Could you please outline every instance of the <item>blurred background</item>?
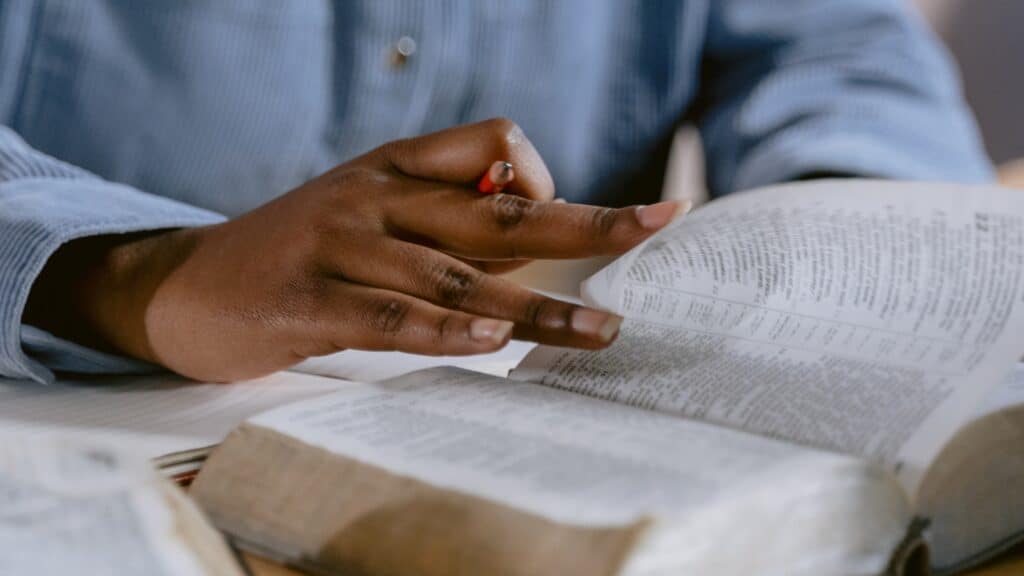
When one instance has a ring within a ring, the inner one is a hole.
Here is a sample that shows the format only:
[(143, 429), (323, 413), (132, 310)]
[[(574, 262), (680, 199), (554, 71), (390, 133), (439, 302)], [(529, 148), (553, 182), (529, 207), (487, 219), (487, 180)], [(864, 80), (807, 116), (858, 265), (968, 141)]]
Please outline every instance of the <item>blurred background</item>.
[[(960, 72), (967, 100), (977, 119), (988, 154), (996, 165), (1001, 168), (1004, 181), (1024, 188), (1024, 69), (1024, 0), (906, 0), (916, 7), (944, 42)], [(696, 133), (684, 129), (679, 136), (673, 160), (670, 164), (665, 193), (674, 197), (691, 197), (699, 201), (703, 199), (703, 167)]]
[[(1024, 47), (1024, 0), (906, 0), (916, 7), (946, 45), (960, 71), (966, 98), (976, 117), (988, 154), (998, 168), (1001, 183), (1024, 190)], [(703, 157), (698, 136), (693, 128), (682, 128), (677, 136), (669, 162), (663, 197), (692, 199), (698, 205), (708, 199), (704, 183)], [(515, 273), (514, 278), (531, 286), (568, 295), (577, 295), (579, 282), (611, 259), (595, 259), (568, 263), (538, 262)]]
[(966, 96), (978, 119), (989, 154), (998, 165), (1024, 156), (1024, 114), (1021, 110), (1024, 94), (1024, 0), (913, 0), (946, 43), (958, 64), (965, 86)]

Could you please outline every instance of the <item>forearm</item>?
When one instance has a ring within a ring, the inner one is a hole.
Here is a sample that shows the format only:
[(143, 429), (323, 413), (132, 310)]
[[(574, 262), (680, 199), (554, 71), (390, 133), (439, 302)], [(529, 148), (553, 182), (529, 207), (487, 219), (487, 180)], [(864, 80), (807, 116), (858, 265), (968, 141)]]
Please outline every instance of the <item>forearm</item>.
[[(8, 128), (0, 126), (0, 376), (46, 380), (53, 378), (51, 369), (96, 370), (95, 359), (82, 357), (83, 349), (64, 345), (55, 338), (32, 338), (31, 346), (23, 342), (25, 306), (32, 299), (31, 319), (56, 327), (60, 321), (77, 342), (103, 342), (87, 326), (72, 301), (81, 298), (77, 291), (67, 290), (59, 297), (54, 289), (62, 282), (67, 286), (95, 261), (100, 246), (83, 239), (102, 236), (123, 240), (127, 234), (149, 230), (196, 226), (224, 220), (221, 216), (100, 179), (92, 174), (33, 150)], [(44, 268), (49, 272), (41, 285), (53, 299), (30, 294)], [(55, 254), (69, 270), (63, 273), (47, 265)], [(117, 363), (109, 358), (103, 361), (103, 370), (109, 370)], [(60, 248), (82, 241), (60, 256)], [(132, 363), (126, 363), (125, 370), (134, 369)]]
[(836, 173), (888, 178), (968, 181), (989, 180), (992, 173), (971, 117), (961, 97), (953, 69), (935, 39), (903, 3), (893, 0), (842, 1), (758, 3), (752, 0), (722, 0), (713, 4), (706, 60), (706, 75), (699, 123), (709, 159), (709, 183), (716, 194), (802, 177), (812, 173)]
[(162, 230), (81, 238), (63, 245), (50, 258), (33, 285), (24, 311), (23, 322), (75, 343), (111, 354), (124, 354), (148, 362), (157, 363), (149, 344), (143, 320), (148, 303), (162, 281), (188, 255), (194, 236), (189, 229)]

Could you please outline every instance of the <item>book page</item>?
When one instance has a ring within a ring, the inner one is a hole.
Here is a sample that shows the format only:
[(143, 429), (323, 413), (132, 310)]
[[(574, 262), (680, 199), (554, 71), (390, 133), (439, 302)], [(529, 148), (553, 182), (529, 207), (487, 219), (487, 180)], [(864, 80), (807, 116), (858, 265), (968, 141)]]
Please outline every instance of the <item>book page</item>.
[[(676, 566), (675, 573), (704, 573), (712, 565), (722, 573), (748, 574), (755, 569), (791, 574), (880, 573), (905, 531), (911, 514), (904, 495), (894, 479), (875, 466), (854, 459), (552, 389), (452, 368), (435, 368), (379, 384), (355, 384), (335, 394), (287, 406), (249, 419), (246, 427), (269, 429), (302, 443), (289, 449), (297, 461), (320, 449), (445, 491), (495, 503), (564, 525), (595, 529), (653, 524), (661, 529), (640, 545), (645, 550), (626, 573), (649, 574), (641, 565)], [(404, 518), (439, 508), (417, 506), (413, 488), (362, 512), (363, 517), (385, 513)], [(196, 490), (216, 518), (233, 517), (230, 503), (210, 496), (226, 487), (207, 472), (200, 476)], [(262, 467), (256, 453), (242, 458), (248, 431), (233, 437), (236, 453), (218, 452), (211, 463), (234, 462), (223, 474)], [(314, 558), (323, 540), (341, 529), (330, 524), (321, 536), (312, 533), (300, 542), (274, 542), (282, 550), (301, 550)], [(250, 495), (284, 516), (307, 505), (292, 496), (277, 494)], [(333, 489), (333, 504), (345, 507), (344, 498), (362, 499), (359, 491), (373, 488), (341, 480)], [(454, 522), (473, 527), (475, 512), (487, 517), (484, 507), (464, 504)], [(727, 553), (726, 540), (746, 550), (743, 560)], [(225, 529), (264, 533), (243, 523)], [(787, 518), (787, 531), (772, 530), (780, 518)]]
[(492, 353), (464, 356), (430, 356), (398, 352), (348, 350), (324, 356), (309, 358), (288, 370), (302, 373), (361, 382), (376, 382), (432, 367), (452, 366), (492, 375), (505, 377), (526, 355), (536, 344), (512, 339), (503, 349)]
[(784, 469), (799, 460), (853, 463), (824, 453), (547, 388), (453, 368), (435, 368), (375, 385), (355, 383), (340, 393), (283, 407), (249, 419), (250, 424), (270, 428), (327, 450), (444, 487), (454, 488), (537, 512), (557, 520), (583, 524), (612, 524), (626, 522), (655, 511), (680, 510), (695, 506), (734, 483)]
[[(164, 497), (162, 482), (146, 464), (100, 444), (5, 435), (0, 446), (0, 551), (0, 574), (140, 574), (170, 576), (196, 576), (214, 574), (206, 568), (211, 565), (187, 545), (171, 505)], [(217, 574), (241, 574), (226, 561), (231, 558), (222, 542), (208, 542), (204, 545), (212, 550), (220, 544)]]
[(1018, 363), (1013, 370), (1003, 381), (1000, 385), (996, 387), (986, 399), (978, 413), (979, 417), (1004, 410), (1017, 407), (1024, 406), (1024, 363)]
[(260, 379), (229, 384), (196, 383), (173, 375), (107, 377), (88, 380), (65, 380), (47, 386), (25, 381), (0, 380), (0, 434), (18, 433), (22, 435), (41, 436), (53, 435), (96, 438), (149, 458), (215, 445), (247, 417), (287, 403), (332, 392), (346, 384), (334, 380), (298, 374), (280, 373)]
[(513, 373), (513, 377), (674, 413), (820, 447), (854, 453), (890, 465), (911, 488), (939, 448), (977, 410), (982, 398), (1009, 371), (1024, 347), (1016, 336), (1024, 331), (1021, 303), (1024, 287), (1024, 194), (1007, 190), (924, 183), (890, 183), (851, 180), (797, 184), (738, 194), (711, 203), (664, 230), (583, 284), (586, 300), (634, 319), (610, 351), (592, 353), (539, 348)]

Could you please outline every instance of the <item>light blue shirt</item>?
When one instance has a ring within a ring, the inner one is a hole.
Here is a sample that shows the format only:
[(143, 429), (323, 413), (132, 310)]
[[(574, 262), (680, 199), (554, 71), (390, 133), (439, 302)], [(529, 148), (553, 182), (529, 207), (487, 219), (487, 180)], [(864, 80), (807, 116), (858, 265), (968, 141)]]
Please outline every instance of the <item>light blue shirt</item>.
[[(213, 223), (260, 205), (333, 166), (387, 141), (499, 115), (516, 120), (546, 160), (560, 196), (572, 201), (619, 204), (651, 201), (658, 194), (670, 137), (681, 122), (695, 121), (705, 142), (709, 188), (717, 195), (822, 171), (905, 179), (986, 181), (992, 175), (947, 59), (923, 24), (901, 0), (563, 0), (336, 0), (0, 0), (0, 375), (47, 381), (55, 369), (95, 372), (127, 371), (145, 366), (78, 347), (21, 323), (22, 311), (34, 280), (50, 255), (64, 242), (83, 236)], [(403, 45), (408, 57), (395, 57), (395, 45), (404, 37)]]

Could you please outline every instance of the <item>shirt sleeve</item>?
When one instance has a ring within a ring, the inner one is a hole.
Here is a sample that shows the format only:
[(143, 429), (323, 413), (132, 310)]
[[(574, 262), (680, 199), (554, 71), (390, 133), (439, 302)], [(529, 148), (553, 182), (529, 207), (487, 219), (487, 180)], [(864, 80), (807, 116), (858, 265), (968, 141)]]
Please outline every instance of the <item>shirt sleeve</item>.
[(64, 243), (81, 237), (210, 224), (224, 220), (223, 216), (123, 185), (105, 181), (86, 171), (33, 150), (11, 129), (0, 125), (0, 376), (48, 382), (53, 380), (53, 370), (85, 372), (129, 372), (147, 369), (146, 364), (84, 348), (22, 323), (22, 316), (31, 287), (50, 256)]
[(708, 160), (708, 186), (715, 195), (820, 173), (846, 174), (884, 178), (975, 182), (992, 180), (993, 170), (982, 148), (974, 121), (963, 101), (956, 72), (936, 38), (909, 4), (900, 0), (784, 0), (769, 2), (758, 0), (719, 0), (711, 1), (697, 118)]

